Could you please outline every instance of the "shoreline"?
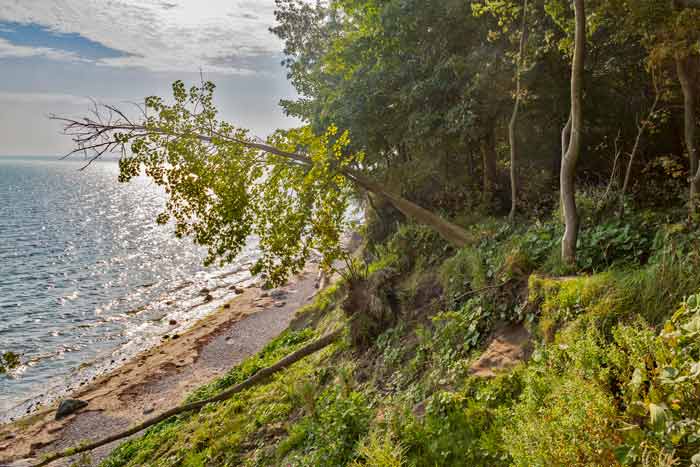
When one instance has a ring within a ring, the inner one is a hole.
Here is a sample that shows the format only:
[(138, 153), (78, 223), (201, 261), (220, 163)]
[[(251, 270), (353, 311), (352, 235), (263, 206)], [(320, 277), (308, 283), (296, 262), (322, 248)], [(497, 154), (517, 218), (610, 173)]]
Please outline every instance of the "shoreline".
[[(17, 402), (0, 412), (0, 426), (26, 418), (50, 407), (96, 381), (101, 377), (115, 371), (144, 352), (162, 345), (171, 334), (184, 334), (198, 325), (201, 320), (221, 310), (223, 305), (232, 303), (245, 289), (257, 287), (259, 280), (250, 275), (246, 265), (233, 270), (210, 278), (210, 280), (219, 280), (232, 276), (241, 276), (243, 272), (249, 275), (232, 283), (224, 283), (215, 287), (198, 290), (187, 299), (176, 300), (160, 298), (151, 304), (147, 303), (134, 310), (125, 312), (128, 316), (141, 313), (154, 303), (163, 302), (169, 305), (179, 302), (196, 300), (203, 296), (204, 289), (208, 295), (217, 291), (218, 297), (212, 297), (211, 304), (206, 299), (198, 303), (172, 308), (158, 317), (150, 318), (149, 323), (168, 323), (168, 329), (160, 333), (142, 334), (138, 336), (139, 343), (126, 341), (113, 349), (107, 349), (95, 356), (82, 362), (69, 373), (65, 375), (48, 379), (41, 394), (34, 395)], [(177, 293), (195, 284), (193, 280), (170, 290), (170, 293)], [(230, 293), (218, 294), (222, 288)], [(187, 314), (195, 315), (188, 318)]]
[[(307, 303), (317, 292), (317, 266), (311, 263), (305, 270), (282, 287), (267, 292), (254, 284), (207, 316), (197, 321), (185, 332), (175, 335), (144, 351), (71, 393), (67, 397), (88, 401), (87, 407), (59, 421), (54, 420), (56, 404), (39, 410), (13, 422), (0, 424), (0, 466), (19, 466), (28, 464), (17, 460), (40, 458), (43, 454), (75, 445), (88, 438), (95, 439), (125, 428), (178, 404), (191, 391), (217, 377), (249, 356), (260, 350), (266, 343), (288, 327), (297, 309)], [(116, 442), (93, 452), (93, 466), (98, 463), (120, 442)], [(72, 458), (51, 465), (70, 465)]]

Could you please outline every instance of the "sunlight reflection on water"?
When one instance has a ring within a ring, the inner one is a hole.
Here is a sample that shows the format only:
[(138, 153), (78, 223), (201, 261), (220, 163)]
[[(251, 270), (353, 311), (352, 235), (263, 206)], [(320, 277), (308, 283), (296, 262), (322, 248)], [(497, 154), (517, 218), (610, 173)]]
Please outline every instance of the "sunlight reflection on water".
[[(118, 166), (112, 162), (96, 163), (84, 172), (79, 172), (80, 162), (33, 159), (0, 158), (0, 351), (10, 350), (21, 354), (25, 364), (10, 376), (0, 376), (0, 419), (25, 412), (30, 405), (47, 396), (47, 387), (54, 396), (59, 394), (59, 389), (77, 385), (110, 366), (159, 341), (162, 335), (174, 329), (183, 329), (233, 295), (229, 285), (249, 279), (248, 267), (258, 256), (253, 242), (236, 263), (223, 268), (203, 268), (202, 261), (205, 252), (186, 239), (175, 239), (172, 226), (158, 226), (154, 221), (164, 203), (163, 192), (144, 177), (127, 184), (117, 183)], [(203, 306), (200, 292), (205, 287), (213, 291), (214, 301)]]

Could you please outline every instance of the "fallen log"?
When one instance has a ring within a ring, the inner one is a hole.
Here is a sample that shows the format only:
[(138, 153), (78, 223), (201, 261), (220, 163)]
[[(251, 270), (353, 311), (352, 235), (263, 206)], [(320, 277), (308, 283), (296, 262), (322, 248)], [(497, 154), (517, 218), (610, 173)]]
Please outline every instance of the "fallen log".
[(135, 434), (158, 423), (180, 414), (199, 410), (209, 404), (224, 401), (236, 394), (261, 382), (277, 372), (287, 368), (298, 361), (330, 345), (342, 334), (343, 330), (339, 329), (332, 332), (287, 356), (273, 365), (260, 370), (246, 380), (211, 398), (175, 407), (161, 414), (151, 418), (132, 428), (99, 440), (80, 445), (50, 454), (32, 467), (43, 467), (56, 460), (92, 450)]

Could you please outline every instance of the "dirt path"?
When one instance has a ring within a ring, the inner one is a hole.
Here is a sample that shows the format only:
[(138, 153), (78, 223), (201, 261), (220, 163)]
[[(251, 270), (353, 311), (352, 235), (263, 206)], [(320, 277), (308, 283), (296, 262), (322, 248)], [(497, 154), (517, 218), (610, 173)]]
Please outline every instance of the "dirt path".
[[(13, 423), (0, 426), (0, 466), (24, 466), (32, 464), (25, 459), (38, 459), (43, 454), (75, 445), (88, 438), (97, 439), (132, 426), (153, 415), (179, 404), (189, 392), (223, 373), (260, 349), (271, 339), (287, 328), (297, 308), (307, 303), (316, 292), (316, 268), (311, 266), (287, 285), (271, 291), (264, 291), (259, 288), (249, 288), (223, 308), (204, 319), (187, 332), (137, 356), (131, 361), (76, 392), (71, 397), (89, 402), (88, 406), (77, 413), (59, 421), (54, 420), (55, 407), (34, 414)], [(118, 442), (95, 451), (92, 457), (94, 466), (117, 446)], [(57, 466), (68, 465), (76, 459), (51, 464)]]

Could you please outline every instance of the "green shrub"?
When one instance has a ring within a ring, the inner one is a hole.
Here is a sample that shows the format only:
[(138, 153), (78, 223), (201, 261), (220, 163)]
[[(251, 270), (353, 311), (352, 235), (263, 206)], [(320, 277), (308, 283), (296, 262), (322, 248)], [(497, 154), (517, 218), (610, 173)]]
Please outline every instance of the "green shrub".
[(406, 333), (406, 327), (405, 322), (401, 322), (396, 326), (392, 327), (383, 333), (377, 338), (375, 346), (382, 355), (383, 364), (390, 368), (394, 368), (401, 362), (403, 355), (406, 350), (403, 346), (401, 342)]
[(367, 434), (372, 413), (370, 405), (364, 394), (353, 390), (347, 394), (338, 387), (332, 387), (322, 392), (315, 404), (315, 413), (304, 418), (291, 428), (290, 436), (294, 440), (294, 445), (289, 439), (282, 444), (283, 448), (280, 455), (290, 452), (295, 452), (285, 459), (294, 465), (313, 466), (319, 465), (338, 466), (346, 465), (356, 457), (356, 451), (359, 441)]
[(407, 449), (407, 456), (411, 464), (417, 467), (450, 466), (468, 465), (473, 466), (485, 466), (508, 465), (499, 461), (503, 458), (503, 453), (491, 450), (495, 445), (487, 439), (494, 436), (493, 428), (494, 415), (493, 411), (468, 399), (461, 393), (441, 392), (431, 398), (423, 420), (412, 419), (404, 422), (401, 433), (401, 439)]
[(540, 315), (537, 327), (541, 334), (548, 342), (554, 338), (554, 333), (563, 325), (586, 311), (594, 308), (604, 302), (606, 296), (614, 286), (612, 276), (609, 272), (590, 276), (584, 276), (564, 278), (550, 278), (533, 275), (528, 280), (528, 302), (540, 310)]
[(656, 227), (638, 219), (634, 219), (634, 222), (624, 222), (616, 221), (599, 224), (583, 229), (580, 233), (577, 248), (577, 263), (579, 268), (584, 271), (600, 271), (614, 266), (625, 265), (637, 265), (644, 264), (650, 256)]
[(450, 307), (458, 306), (462, 301), (465, 293), (485, 287), (487, 279), (483, 259), (477, 250), (471, 247), (467, 247), (460, 250), (453, 256), (444, 262), (440, 270), (440, 279), (443, 290), (443, 295)]
[(700, 459), (700, 393), (697, 382), (700, 376), (700, 295), (694, 295), (683, 301), (681, 306), (665, 324), (661, 331), (657, 331), (640, 316), (637, 320), (615, 324), (608, 335), (590, 322), (595, 320), (596, 313), (588, 311), (557, 333), (554, 343), (538, 348), (533, 355), (523, 378), (523, 393), (512, 412), (512, 419), (504, 424), (503, 435), (514, 465), (533, 466), (564, 465), (689, 465)]
[(469, 300), (456, 311), (440, 312), (431, 319), (435, 328), (429, 341), (431, 349), (443, 366), (448, 366), (467, 356), (481, 341), (491, 324), (492, 312), (484, 306), (479, 298), (474, 298)]
[(509, 422), (504, 416), (514, 399), (520, 391), (520, 382), (519, 372), (501, 376), (490, 380), (469, 380), (464, 390), (457, 392), (439, 391), (428, 400), (423, 418), (406, 415), (396, 424), (402, 443), (407, 449), (406, 454), (409, 464), (417, 467), (452, 466), (475, 466), (492, 467), (510, 465), (509, 458), (501, 434), (501, 427)]
[(675, 458), (680, 465), (688, 465), (700, 459), (700, 391), (697, 386), (700, 375), (700, 295), (693, 295), (686, 300), (660, 333), (656, 333), (642, 326), (621, 326), (615, 329), (612, 350), (614, 367), (619, 383), (624, 415), (624, 441), (618, 449), (618, 456), (627, 465), (634, 465), (650, 455)]
[(359, 459), (353, 462), (350, 467), (403, 467), (407, 465), (405, 453), (406, 449), (401, 443), (394, 440), (390, 433), (386, 433), (382, 435), (375, 431), (363, 440), (358, 449)]
[(519, 246), (520, 250), (527, 254), (531, 263), (540, 268), (547, 260), (550, 256), (552, 251), (559, 253), (560, 238), (563, 234), (563, 230), (560, 223), (548, 222), (542, 223), (538, 222), (532, 226), (522, 235)]
[(405, 272), (420, 270), (439, 265), (443, 260), (453, 252), (453, 248), (438, 234), (432, 229), (426, 226), (414, 224), (401, 224), (397, 231), (389, 240), (384, 251), (385, 256), (398, 258), (397, 263), (400, 271)]
[(526, 378), (522, 397), (513, 410), (509, 425), (503, 431), (505, 446), (512, 458), (512, 465), (525, 467), (568, 466), (606, 466), (615, 464), (614, 452), (615, 440), (619, 437), (614, 426), (615, 408), (612, 397), (596, 384), (582, 378), (569, 376), (558, 377), (530, 372)]

